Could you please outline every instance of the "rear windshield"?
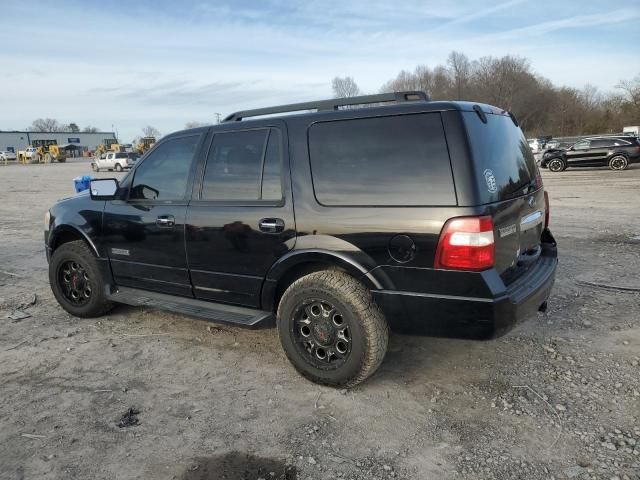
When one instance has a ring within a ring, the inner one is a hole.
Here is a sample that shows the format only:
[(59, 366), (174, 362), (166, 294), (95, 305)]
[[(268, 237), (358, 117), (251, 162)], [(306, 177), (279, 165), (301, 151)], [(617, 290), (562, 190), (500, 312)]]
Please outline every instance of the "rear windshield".
[(483, 123), (475, 112), (462, 112), (468, 132), (475, 168), (475, 173), (480, 194), (480, 203), (484, 204), (513, 198), (526, 194), (528, 185), (535, 184), (539, 177), (536, 163), (528, 143), (519, 127), (515, 125), (509, 116), (491, 114), (487, 114), (487, 124)]
[(326, 206), (397, 206), (456, 205), (456, 200), (449, 156), (439, 112), (407, 115), (343, 120), (318, 123), (309, 128), (309, 149), (314, 189), (317, 200)]

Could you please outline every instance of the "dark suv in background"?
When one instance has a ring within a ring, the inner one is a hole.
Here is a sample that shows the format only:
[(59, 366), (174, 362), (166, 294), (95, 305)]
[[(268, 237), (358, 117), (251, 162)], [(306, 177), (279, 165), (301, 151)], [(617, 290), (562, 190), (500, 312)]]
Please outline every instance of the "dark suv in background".
[(420, 328), (437, 335), (495, 337), (508, 331), (516, 322), (545, 307), (555, 277), (557, 250), (549, 230), (549, 201), (531, 152), (514, 116), (496, 107), (462, 102), (430, 102), (423, 92), (405, 92), (281, 106), (235, 113), (222, 124), (173, 133), (160, 140), (119, 183), (114, 179), (93, 180), (89, 192), (56, 203), (47, 214), (45, 238), (51, 288), (60, 305), (74, 316), (93, 317), (107, 313), (115, 302), (154, 307), (251, 328), (275, 321), (284, 350), (296, 369), (311, 380), (328, 385), (354, 386), (365, 379), (383, 362), (390, 328)]
[(554, 172), (560, 172), (569, 167), (595, 167), (608, 166), (613, 170), (624, 170), (632, 163), (640, 162), (640, 142), (638, 138), (630, 136), (598, 137), (586, 138), (579, 141), (567, 148), (557, 148), (546, 150), (539, 165)]

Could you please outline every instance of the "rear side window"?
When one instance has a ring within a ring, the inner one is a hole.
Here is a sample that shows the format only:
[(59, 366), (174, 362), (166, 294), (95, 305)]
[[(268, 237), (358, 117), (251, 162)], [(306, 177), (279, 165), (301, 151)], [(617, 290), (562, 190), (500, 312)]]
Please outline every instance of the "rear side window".
[(441, 119), (439, 113), (429, 113), (397, 116), (346, 120), (318, 123), (309, 128), (309, 149), (315, 195), (320, 204), (330, 206), (397, 206), (456, 205), (456, 200), (449, 157)]
[[(628, 146), (632, 144), (631, 142), (624, 140), (618, 139), (614, 139), (614, 140), (612, 143), (613, 146)], [(637, 144), (637, 139), (636, 142)]]
[(149, 155), (135, 170), (133, 182), (130, 192), (130, 199), (145, 200), (180, 200), (184, 199), (194, 156), (201, 135), (196, 135), (167, 140), (155, 148)]
[(483, 123), (475, 112), (462, 112), (469, 138), (479, 195), (478, 204), (484, 204), (514, 198), (525, 194), (529, 185), (534, 185), (539, 177), (538, 171), (533, 154), (520, 128), (516, 126), (510, 117), (503, 115), (487, 114), (487, 124)]

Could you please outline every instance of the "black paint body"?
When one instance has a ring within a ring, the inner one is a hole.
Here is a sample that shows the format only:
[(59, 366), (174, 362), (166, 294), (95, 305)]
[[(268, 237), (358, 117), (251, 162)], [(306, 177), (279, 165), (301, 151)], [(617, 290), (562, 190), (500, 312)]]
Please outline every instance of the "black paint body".
[[(372, 292), (393, 327), (425, 334), (467, 337), (494, 337), (507, 331), (518, 321), (535, 312), (548, 296), (555, 277), (557, 253), (551, 233), (541, 224), (526, 234), (500, 238), (499, 227), (516, 222), (529, 211), (529, 204), (544, 205), (543, 187), (504, 201), (483, 204), (477, 173), (462, 112), (472, 112), (473, 105), (460, 102), (417, 102), (400, 105), (315, 113), (228, 123), (181, 132), (164, 137), (151, 151), (169, 139), (182, 135), (201, 135), (184, 201), (129, 200), (129, 187), (137, 168), (146, 160), (148, 152), (122, 181), (116, 201), (93, 201), (84, 193), (58, 203), (51, 208), (51, 223), (45, 235), (48, 257), (64, 240), (85, 238), (99, 259), (109, 286), (121, 285), (275, 312), (283, 286), (302, 272), (322, 268), (340, 268), (362, 281)], [(372, 207), (323, 206), (315, 199), (309, 156), (308, 130), (315, 123), (340, 119), (413, 114), (434, 111), (440, 116), (448, 150), (456, 197), (456, 203), (446, 206)], [(282, 142), (282, 201), (230, 202), (201, 200), (199, 196), (205, 161), (213, 137), (220, 132), (267, 127), (280, 130)], [(496, 230), (496, 268), (480, 272), (437, 270), (433, 268), (436, 249), (443, 226), (450, 217), (492, 215)], [(282, 219), (285, 228), (272, 234), (258, 228), (262, 219)], [(522, 266), (521, 257), (529, 247), (539, 246), (535, 262)], [(175, 219), (172, 226), (158, 225), (157, 218), (165, 216)], [(497, 109), (482, 106), (489, 114)]]

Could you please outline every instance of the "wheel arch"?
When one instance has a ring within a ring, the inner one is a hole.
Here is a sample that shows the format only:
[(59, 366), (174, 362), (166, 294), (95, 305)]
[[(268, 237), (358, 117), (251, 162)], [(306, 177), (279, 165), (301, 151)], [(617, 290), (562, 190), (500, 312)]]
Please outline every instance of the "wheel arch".
[(378, 270), (374, 276), (373, 270), (347, 255), (337, 252), (318, 249), (306, 249), (293, 251), (279, 259), (270, 269), (263, 284), (261, 295), (261, 305), (264, 310), (274, 310), (287, 287), (300, 277), (317, 271), (334, 269), (342, 271), (352, 276), (363, 283), (368, 289), (375, 290), (389, 288), (390, 282), (386, 275), (381, 275)]
[(52, 254), (59, 246), (72, 241), (81, 240), (85, 242), (96, 256), (96, 257), (100, 257), (99, 252), (94, 242), (83, 232), (78, 228), (72, 225), (64, 224), (55, 227), (49, 235), (48, 240), (48, 246)]

